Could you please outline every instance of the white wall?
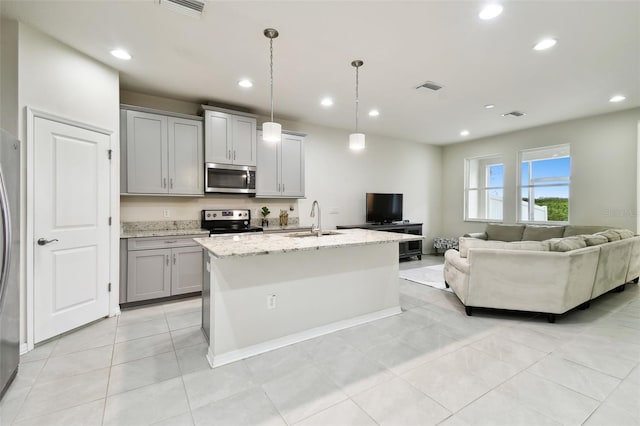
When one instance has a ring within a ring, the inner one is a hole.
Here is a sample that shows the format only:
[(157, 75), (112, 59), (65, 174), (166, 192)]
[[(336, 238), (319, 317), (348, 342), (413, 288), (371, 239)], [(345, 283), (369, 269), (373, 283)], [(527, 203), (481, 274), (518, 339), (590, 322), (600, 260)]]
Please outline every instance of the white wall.
[[(424, 222), (423, 233), (429, 240), (438, 234), (441, 220), (439, 204), (440, 196), (441, 148), (432, 146), (367, 134), (367, 148), (361, 152), (354, 152), (348, 149), (348, 131), (292, 121), (280, 121), (284, 129), (306, 133), (305, 145), (306, 169), (306, 199), (296, 200), (268, 200), (233, 196), (208, 196), (202, 199), (190, 199), (121, 196), (121, 221), (164, 220), (161, 213), (164, 208), (170, 209), (174, 220), (191, 220), (199, 218), (200, 209), (211, 207), (235, 207), (257, 209), (266, 204), (277, 216), (278, 210), (293, 206), (295, 210), (290, 216), (299, 216), (301, 224), (310, 226), (312, 222), (309, 213), (313, 200), (318, 200), (322, 209), (322, 228), (333, 228), (337, 225), (359, 224), (365, 222), (365, 192), (399, 192), (404, 194), (404, 217), (414, 222)], [(121, 91), (122, 103), (197, 115), (199, 105), (126, 91)], [(427, 241), (425, 247), (428, 253), (431, 242)], [(259, 122), (266, 121), (264, 116)]]
[(442, 230), (446, 235), (457, 236), (467, 232), (482, 231), (485, 226), (481, 223), (464, 221), (464, 158), (486, 155), (502, 154), (505, 162), (504, 174), (505, 178), (504, 200), (505, 206), (504, 223), (516, 223), (516, 198), (518, 150), (562, 144), (570, 144), (572, 167), (570, 203), (570, 223), (585, 225), (608, 225), (636, 230), (637, 200), (636, 182), (639, 108), (619, 112), (573, 120), (490, 137), (444, 147), (443, 156), (442, 194), (443, 224)]
[(4, 18), (0, 20), (0, 124), (0, 128), (16, 136), (18, 135), (18, 31), (18, 23)]
[[(116, 159), (119, 157), (119, 75), (117, 71), (84, 55), (73, 49), (23, 24), (19, 24), (18, 40), (19, 52), (18, 81), (20, 137), (24, 144), (26, 140), (26, 108), (28, 107), (68, 119), (113, 131), (112, 144)], [(26, 342), (26, 281), (21, 281), (21, 342)], [(113, 277), (117, 277), (118, 245), (117, 237), (113, 243), (111, 272)], [(118, 199), (117, 194), (113, 199), (115, 223), (118, 223)], [(25, 234), (23, 231), (23, 269), (27, 243)], [(23, 150), (23, 181), (26, 176), (26, 157)], [(26, 206), (23, 202), (21, 210), (23, 212), (22, 223), (26, 223)], [(115, 188), (118, 188), (118, 174), (114, 173)]]

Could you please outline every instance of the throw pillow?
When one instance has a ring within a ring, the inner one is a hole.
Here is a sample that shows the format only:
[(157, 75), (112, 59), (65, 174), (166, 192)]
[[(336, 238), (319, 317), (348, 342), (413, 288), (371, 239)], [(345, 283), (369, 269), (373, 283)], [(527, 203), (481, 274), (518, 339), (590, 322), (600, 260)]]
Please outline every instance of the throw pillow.
[(579, 235), (588, 234), (594, 234), (598, 232), (605, 231), (609, 229), (609, 227), (605, 226), (581, 225), (566, 225), (564, 231), (563, 237), (575, 236)]
[(558, 238), (563, 237), (564, 231), (564, 226), (539, 226), (529, 225), (525, 227), (524, 232), (522, 238), (523, 241), (542, 241), (547, 240), (553, 238)]
[(579, 236), (571, 236), (573, 237), (568, 237), (549, 240), (549, 247), (550, 251), (561, 252), (565, 252), (573, 250), (587, 247), (587, 244), (584, 239)]
[(603, 235), (598, 235), (592, 234), (594, 235), (580, 235), (581, 239), (582, 237), (588, 246), (593, 246), (603, 244), (608, 242), (608, 239)]
[(634, 232), (630, 230), (626, 229), (613, 229), (611, 230), (619, 234), (620, 238), (620, 239), (624, 239), (631, 238), (634, 236)]
[(620, 234), (616, 232), (613, 230), (609, 229), (609, 230), (598, 232), (594, 235), (601, 235), (605, 236), (608, 240), (609, 242), (616, 241), (620, 240)]
[(485, 231), (489, 240), (493, 240), (509, 242), (514, 241), (521, 241), (524, 231), (525, 225), (516, 225), (494, 224), (488, 224)]
[(477, 248), (499, 249), (510, 250), (544, 251), (549, 251), (549, 245), (547, 242), (529, 241), (506, 242), (502, 241), (489, 241), (472, 238), (461, 237), (459, 240), (460, 258), (467, 258), (470, 249)]

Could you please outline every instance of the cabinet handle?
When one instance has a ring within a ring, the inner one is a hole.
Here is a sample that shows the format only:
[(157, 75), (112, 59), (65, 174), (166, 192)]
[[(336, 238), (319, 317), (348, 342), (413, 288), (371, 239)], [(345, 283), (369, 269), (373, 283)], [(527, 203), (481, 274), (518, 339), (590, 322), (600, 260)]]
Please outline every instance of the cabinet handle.
[(176, 265), (176, 258), (177, 256), (174, 252), (173, 257), (173, 264)]
[(283, 182), (282, 187), (282, 192), (285, 192), (285, 185)]
[(170, 178), (170, 188), (173, 189), (173, 185), (174, 179), (172, 178)]
[(169, 255), (164, 256), (166, 257), (166, 264), (168, 267), (169, 263)]
[(233, 160), (237, 159), (236, 158), (236, 150), (233, 150)]
[(165, 178), (167, 177), (163, 178), (163, 188), (167, 188), (167, 178)]
[(175, 240), (171, 241), (165, 241), (165, 244), (172, 244), (178, 242)]
[(232, 158), (231, 151), (229, 148), (228, 153), (227, 159), (231, 160)]

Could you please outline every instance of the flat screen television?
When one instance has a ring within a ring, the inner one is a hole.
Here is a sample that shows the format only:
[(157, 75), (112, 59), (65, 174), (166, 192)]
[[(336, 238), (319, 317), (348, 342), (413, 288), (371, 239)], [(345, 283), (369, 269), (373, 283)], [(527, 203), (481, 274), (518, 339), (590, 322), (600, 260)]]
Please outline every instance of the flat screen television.
[(390, 223), (396, 221), (402, 221), (403, 217), (403, 194), (371, 193), (366, 193), (366, 222), (383, 223)]

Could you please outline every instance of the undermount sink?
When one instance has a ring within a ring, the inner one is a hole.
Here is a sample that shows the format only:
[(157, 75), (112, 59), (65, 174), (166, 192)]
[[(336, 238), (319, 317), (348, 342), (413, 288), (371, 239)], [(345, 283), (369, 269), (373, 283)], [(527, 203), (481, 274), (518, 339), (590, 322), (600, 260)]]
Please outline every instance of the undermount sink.
[(319, 236), (317, 232), (312, 232), (308, 231), (310, 232), (301, 232), (289, 234), (286, 236), (294, 238), (313, 237), (327, 236), (336, 235), (340, 235), (341, 233), (340, 232), (330, 231), (322, 231)]

